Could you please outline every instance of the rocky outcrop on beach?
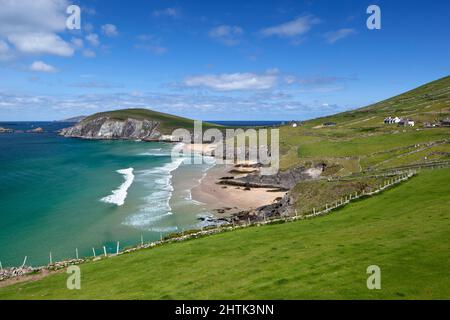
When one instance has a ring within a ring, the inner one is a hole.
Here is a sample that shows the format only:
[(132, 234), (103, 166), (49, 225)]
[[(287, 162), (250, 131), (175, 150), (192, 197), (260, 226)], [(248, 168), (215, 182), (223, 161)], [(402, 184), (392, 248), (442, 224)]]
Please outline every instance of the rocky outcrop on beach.
[(280, 171), (274, 175), (261, 175), (258, 173), (251, 173), (243, 177), (232, 179), (222, 179), (219, 184), (238, 186), (258, 188), (278, 188), (288, 190), (292, 188), (300, 181), (305, 180), (314, 179), (320, 176), (324, 169), (324, 165), (320, 165), (312, 168), (306, 168), (301, 166), (285, 171)]
[[(210, 225), (218, 225), (230, 223), (247, 223), (260, 222), (275, 218), (292, 216), (295, 212), (293, 205), (294, 201), (288, 192), (284, 197), (281, 197), (275, 201), (273, 203), (250, 210), (242, 210), (238, 212), (232, 213), (230, 215), (217, 218), (218, 217), (199, 217), (199, 221), (206, 222)], [(227, 213), (227, 208), (223, 208), (216, 211), (223, 214)]]
[(257, 208), (257, 209), (249, 211), (242, 211), (238, 213), (233, 215), (231, 218), (238, 221), (248, 221), (246, 220), (255, 221), (262, 221), (268, 219), (288, 216), (292, 215), (294, 210), (292, 206), (294, 202), (290, 195), (286, 194), (285, 196), (271, 204)]
[(234, 170), (229, 171), (230, 175), (222, 177), (217, 183), (225, 187), (229, 186), (236, 187), (244, 192), (257, 188), (267, 189), (266, 192), (274, 192), (287, 191), (284, 195), (277, 198), (271, 203), (253, 209), (236, 211), (223, 208), (216, 212), (226, 215), (219, 218), (213, 218), (215, 224), (223, 223), (260, 222), (268, 219), (292, 216), (295, 212), (294, 203), (295, 202), (290, 193), (290, 190), (301, 181), (308, 180), (319, 179), (326, 166), (325, 164), (318, 164), (317, 166), (309, 167), (301, 166), (284, 171), (281, 171), (274, 175), (262, 175), (257, 172), (253, 172), (246, 175), (239, 174), (238, 176), (231, 174), (237, 169), (247, 168), (252, 169), (259, 168), (260, 164), (254, 164), (250, 165), (236, 165)]
[(12, 129), (0, 127), (0, 134), (3, 133), (12, 133), (15, 131)]
[(89, 139), (115, 139), (138, 140), (146, 140), (150, 141), (155, 140), (159, 140), (161, 134), (158, 130), (159, 122), (147, 120), (140, 120), (129, 118), (125, 120), (118, 120), (107, 117), (101, 117), (90, 120), (85, 120), (72, 127), (60, 130), (60, 136)]
[(45, 132), (43, 128), (39, 127), (34, 129), (28, 130), (25, 132), (29, 133), (43, 133)]

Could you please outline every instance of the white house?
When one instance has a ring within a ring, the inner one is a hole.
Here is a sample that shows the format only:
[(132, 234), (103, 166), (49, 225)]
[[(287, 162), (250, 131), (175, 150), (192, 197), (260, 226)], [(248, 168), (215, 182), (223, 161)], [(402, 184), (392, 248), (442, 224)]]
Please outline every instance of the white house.
[(403, 119), (397, 124), (400, 126), (408, 126), (413, 127), (415, 126), (415, 122), (413, 120), (407, 119)]
[(397, 124), (403, 119), (400, 119), (400, 118), (396, 116), (397, 117), (389, 117), (385, 119), (384, 118), (384, 123), (387, 124)]

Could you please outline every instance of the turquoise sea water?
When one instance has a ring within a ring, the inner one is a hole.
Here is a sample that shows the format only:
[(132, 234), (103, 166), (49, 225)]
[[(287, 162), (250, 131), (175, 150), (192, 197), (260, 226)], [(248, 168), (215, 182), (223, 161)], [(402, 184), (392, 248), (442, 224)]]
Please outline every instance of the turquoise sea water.
[[(115, 252), (117, 240), (121, 247), (138, 244), (142, 234), (145, 241), (152, 241), (167, 233), (199, 226), (198, 214), (208, 214), (203, 207), (190, 199), (190, 190), (209, 167), (205, 165), (185, 165), (178, 160), (172, 161), (170, 154), (173, 144), (124, 141), (92, 141), (59, 137), (55, 134), (56, 130), (69, 125), (58, 123), (0, 123), (0, 128), (27, 129), (40, 126), (47, 131), (43, 134), (30, 134), (24, 133), (0, 134), (0, 260), (4, 266), (19, 266), (27, 255), (27, 265), (43, 265), (48, 263), (50, 251), (54, 261), (75, 257), (75, 249), (78, 248), (79, 256), (93, 256), (92, 247), (101, 255), (104, 245), (109, 252)], [(173, 184), (173, 174), (178, 174), (179, 187)]]

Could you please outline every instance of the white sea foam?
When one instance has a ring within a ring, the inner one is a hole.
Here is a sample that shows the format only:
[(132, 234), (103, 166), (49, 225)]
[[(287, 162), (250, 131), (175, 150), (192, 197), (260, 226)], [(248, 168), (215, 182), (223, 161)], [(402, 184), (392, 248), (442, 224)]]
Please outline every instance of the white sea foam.
[(174, 188), (171, 183), (173, 171), (177, 169), (183, 162), (184, 158), (177, 158), (162, 166), (138, 172), (139, 178), (146, 185), (153, 190), (151, 194), (144, 198), (145, 203), (137, 213), (127, 218), (124, 222), (124, 224), (137, 228), (148, 229), (157, 221), (159, 221), (172, 215), (172, 209), (170, 205), (170, 202)]
[(153, 148), (149, 149), (145, 152), (139, 153), (138, 156), (149, 156), (158, 157), (169, 156), (172, 154), (169, 152), (165, 152), (167, 153), (162, 152), (162, 148)]
[[(171, 162), (158, 167), (147, 170), (137, 171), (136, 176), (137, 182), (141, 183), (149, 189), (151, 193), (143, 199), (144, 203), (138, 211), (134, 214), (125, 219), (124, 224), (138, 229), (163, 232), (176, 231), (177, 227), (172, 225), (171, 221), (167, 219), (173, 214), (170, 204), (174, 189), (172, 185), (172, 176), (174, 171), (180, 167), (183, 162), (191, 160), (190, 157), (184, 155), (178, 152), (184, 145), (180, 143), (172, 146), (172, 150), (165, 153), (167, 149), (151, 149), (139, 155), (146, 156), (172, 155)], [(214, 158), (210, 157), (210, 161), (205, 163), (201, 166), (202, 175), (199, 184), (206, 174), (207, 170), (214, 166)], [(192, 199), (191, 190), (187, 188), (186, 194), (183, 198), (190, 203), (198, 206), (205, 205), (202, 203)], [(208, 222), (201, 222), (202, 226)], [(201, 157), (199, 154), (194, 157)]]
[(118, 189), (112, 191), (112, 194), (101, 199), (102, 202), (116, 204), (117, 206), (121, 206), (124, 205), (128, 192), (127, 192), (134, 180), (133, 168), (129, 168), (127, 169), (117, 170), (116, 172), (123, 175), (123, 176), (125, 180), (122, 184)]
[(146, 152), (138, 154), (140, 156), (145, 156), (162, 157), (169, 157), (172, 155), (169, 153), (161, 153), (149, 152)]
[(161, 233), (171, 233), (179, 231), (178, 227), (177, 226), (173, 226), (171, 227), (157, 227), (153, 228), (153, 227), (149, 229), (149, 231)]

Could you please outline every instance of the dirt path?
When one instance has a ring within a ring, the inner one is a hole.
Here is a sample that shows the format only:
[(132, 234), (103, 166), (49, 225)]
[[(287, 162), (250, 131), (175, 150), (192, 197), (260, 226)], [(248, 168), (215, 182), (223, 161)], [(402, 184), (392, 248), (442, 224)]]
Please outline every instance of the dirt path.
[(1, 281), (0, 282), (0, 288), (1, 288), (16, 284), (26, 282), (36, 281), (46, 277), (52, 274), (60, 273), (65, 271), (65, 269), (60, 270), (56, 271), (51, 271), (44, 269), (39, 272), (40, 273), (34, 274), (26, 275), (8, 279)]

